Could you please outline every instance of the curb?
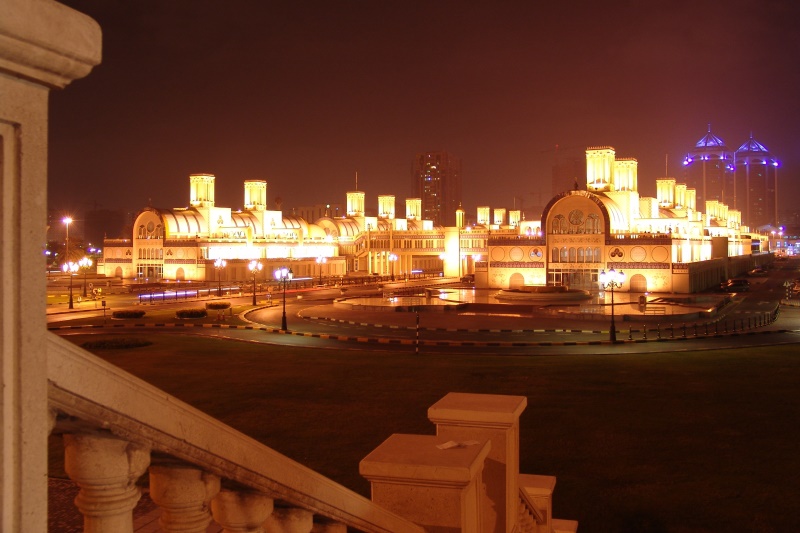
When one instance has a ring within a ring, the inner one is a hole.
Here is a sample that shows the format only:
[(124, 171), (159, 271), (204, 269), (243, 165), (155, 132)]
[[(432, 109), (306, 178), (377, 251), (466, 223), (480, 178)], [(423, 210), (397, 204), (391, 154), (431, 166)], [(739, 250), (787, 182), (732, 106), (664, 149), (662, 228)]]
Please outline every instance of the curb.
[[(338, 341), (382, 344), (463, 347), (524, 347), (547, 346), (577, 346), (619, 344), (629, 344), (653, 342), (683, 341), (693, 339), (725, 338), (734, 336), (776, 333), (785, 333), (791, 331), (784, 329), (776, 330), (718, 333), (706, 335), (669, 337), (618, 340), (615, 344), (608, 340), (576, 341), (557, 342), (553, 341), (530, 342), (518, 341), (443, 341), (406, 339), (393, 339), (381, 337), (350, 336), (291, 331), (285, 331), (278, 328), (262, 326), (215, 324), (157, 323), (136, 323), (130, 324), (63, 326), (48, 327), (49, 331), (114, 328), (143, 328), (158, 327), (220, 329), (255, 330), (287, 335)], [(507, 332), (527, 332), (523, 330), (479, 330), (432, 328), (427, 331), (480, 332), (502, 333)], [(590, 330), (529, 330), (533, 332), (562, 332), (608, 334), (608, 331)], [(352, 324), (369, 326), (369, 324), (341, 321)]]

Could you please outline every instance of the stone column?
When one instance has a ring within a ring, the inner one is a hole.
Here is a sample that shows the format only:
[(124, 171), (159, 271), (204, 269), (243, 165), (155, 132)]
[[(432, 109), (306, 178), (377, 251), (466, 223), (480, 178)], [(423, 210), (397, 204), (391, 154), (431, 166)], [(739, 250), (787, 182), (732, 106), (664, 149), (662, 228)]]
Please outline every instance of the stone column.
[(457, 393), (450, 393), (428, 409), (428, 417), (437, 427), (437, 434), (441, 439), (458, 441), (473, 440), (491, 440), (492, 444), (483, 475), (486, 486), (486, 500), (483, 504), (486, 531), (512, 532), (518, 518), (519, 432), (519, 416), (528, 404), (525, 397), (515, 396)]
[(136, 485), (136, 480), (144, 474), (150, 461), (150, 453), (149, 448), (109, 436), (97, 434), (65, 434), (65, 469), (70, 478), (81, 488), (74, 502), (84, 517), (84, 532), (89, 533), (114, 532), (123, 533), (132, 533), (133, 529), (132, 511), (140, 498), (140, 490)]
[(311, 533), (313, 525), (313, 512), (300, 508), (275, 508), (265, 523), (265, 533)]
[(222, 489), (211, 502), (211, 509), (214, 520), (223, 528), (226, 533), (264, 533), (263, 526), (273, 509), (273, 499), (263, 493), (252, 491), (235, 491)]
[(360, 474), (370, 481), (373, 502), (419, 525), (427, 531), (442, 533), (456, 532), (477, 533), (482, 531), (482, 474), (485, 460), (492, 445), (488, 440), (459, 442), (450, 442), (437, 436), (394, 434), (360, 462)]
[(3, 316), (0, 327), (0, 399), (3, 436), (0, 443), (0, 531), (30, 532), (47, 530), (47, 464), (48, 402), (46, 369), (46, 287), (42, 243), (47, 241), (47, 199), (48, 101), (51, 90), (63, 88), (73, 80), (86, 76), (100, 60), (101, 34), (99, 26), (90, 18), (54, 1), (2, 0), (0, 4), (0, 191), (0, 212), (2, 216), (0, 243), (0, 306)]
[(220, 490), (220, 480), (218, 476), (211, 474), (191, 465), (153, 465), (150, 469), (150, 498), (161, 508), (162, 513), (159, 523), (164, 532), (205, 533), (211, 521), (210, 503)]

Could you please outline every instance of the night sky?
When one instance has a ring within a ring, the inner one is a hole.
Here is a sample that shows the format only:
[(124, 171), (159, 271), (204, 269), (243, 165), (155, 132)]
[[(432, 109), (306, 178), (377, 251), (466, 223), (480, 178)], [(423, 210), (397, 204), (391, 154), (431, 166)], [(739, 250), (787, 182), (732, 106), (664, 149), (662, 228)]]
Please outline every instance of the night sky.
[(761, 0), (702, 1), (516, 2), (251, 0), (69, 0), (64, 3), (95, 18), (103, 28), (103, 62), (90, 75), (51, 96), (49, 199), (51, 207), (67, 210), (187, 206), (189, 173), (207, 172), (217, 175), (216, 205), (242, 208), (244, 179), (266, 179), (270, 209), (280, 196), (284, 209), (318, 203), (344, 203), (345, 191), (354, 190), (356, 170), (369, 208), (377, 208), (377, 194), (396, 194), (399, 207), (413, 194), (410, 172), (415, 153), (446, 149), (463, 159), (464, 207), (473, 214), (477, 204), (512, 207), (515, 195), (531, 205), (539, 192), (548, 199), (555, 144), (568, 151), (601, 145), (615, 146), (618, 157), (638, 158), (640, 193), (655, 196), (655, 179), (666, 174), (681, 178), (683, 155), (707, 132), (707, 124), (734, 150), (752, 135), (781, 160), (782, 210), (798, 200), (800, 93), (800, 2)]

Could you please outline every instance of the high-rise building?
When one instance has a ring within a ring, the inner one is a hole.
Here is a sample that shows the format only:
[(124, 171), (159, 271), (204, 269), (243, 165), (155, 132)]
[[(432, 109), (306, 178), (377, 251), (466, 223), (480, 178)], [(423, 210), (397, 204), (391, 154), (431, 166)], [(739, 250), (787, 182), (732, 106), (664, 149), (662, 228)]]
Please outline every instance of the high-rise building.
[(756, 229), (766, 226), (778, 226), (778, 173), (779, 161), (771, 155), (768, 149), (753, 138), (752, 133), (750, 138), (735, 151), (734, 158), (734, 194), (733, 205), (742, 212), (742, 221), (751, 228)]
[(704, 209), (706, 201), (715, 200), (735, 207), (733, 200), (733, 154), (721, 139), (711, 132), (711, 126), (709, 123), (707, 134), (700, 139), (686, 156), (683, 163), (684, 167), (684, 177), (687, 187), (695, 189), (697, 205)]
[(432, 220), (435, 224), (443, 226), (454, 226), (456, 222), (456, 211), (462, 202), (462, 170), (461, 159), (445, 151), (419, 153), (416, 157), (412, 172), (412, 176), (414, 184), (414, 194), (421, 199), (423, 220)]

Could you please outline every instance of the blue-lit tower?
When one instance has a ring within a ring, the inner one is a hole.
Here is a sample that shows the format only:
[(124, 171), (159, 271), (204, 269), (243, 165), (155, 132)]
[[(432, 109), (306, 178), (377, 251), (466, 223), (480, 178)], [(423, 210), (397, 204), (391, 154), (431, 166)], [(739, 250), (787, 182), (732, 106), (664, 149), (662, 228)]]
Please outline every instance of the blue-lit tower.
[(778, 175), (779, 161), (771, 155), (766, 147), (754, 139), (751, 132), (750, 138), (735, 151), (734, 158), (734, 199), (733, 206), (742, 212), (742, 222), (751, 228), (756, 229), (766, 226), (778, 226)]
[(696, 189), (696, 198), (698, 209), (705, 212), (705, 202), (709, 200), (717, 200), (730, 206), (733, 199), (733, 153), (722, 140), (711, 132), (711, 126), (709, 123), (707, 134), (698, 141), (693, 150), (688, 153), (684, 160), (684, 178), (688, 187)]

